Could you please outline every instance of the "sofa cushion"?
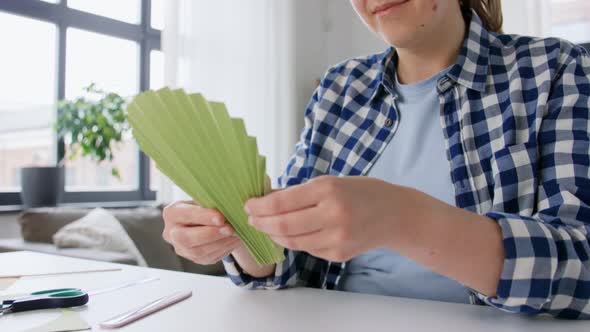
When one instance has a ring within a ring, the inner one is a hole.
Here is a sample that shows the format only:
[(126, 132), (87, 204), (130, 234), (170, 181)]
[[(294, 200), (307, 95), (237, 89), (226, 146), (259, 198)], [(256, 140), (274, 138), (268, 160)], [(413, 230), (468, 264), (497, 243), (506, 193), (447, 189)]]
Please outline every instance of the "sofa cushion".
[(139, 266), (147, 266), (145, 259), (139, 251), (135, 244), (119, 221), (112, 214), (106, 210), (101, 208), (95, 208), (85, 216), (65, 226), (53, 235), (53, 243), (59, 248), (81, 248), (94, 249), (102, 251), (109, 251), (129, 253), (133, 255)]

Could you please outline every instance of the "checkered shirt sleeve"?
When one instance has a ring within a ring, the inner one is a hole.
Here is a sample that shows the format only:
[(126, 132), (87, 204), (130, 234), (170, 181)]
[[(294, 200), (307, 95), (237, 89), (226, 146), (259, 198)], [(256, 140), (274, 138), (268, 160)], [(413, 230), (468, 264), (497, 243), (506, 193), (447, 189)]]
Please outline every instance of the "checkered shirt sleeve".
[[(480, 298), (491, 305), (507, 311), (530, 313), (545, 313), (564, 318), (590, 318), (590, 240), (589, 236), (590, 224), (590, 123), (589, 119), (590, 101), (590, 58), (583, 48), (575, 47), (564, 55), (565, 59), (555, 78), (542, 121), (530, 125), (539, 125), (537, 142), (511, 146), (496, 152), (494, 167), (499, 169), (495, 180), (501, 184), (494, 193), (497, 204), (485, 215), (496, 220), (501, 227), (505, 251), (505, 261), (496, 297), (490, 298), (479, 294)], [(510, 204), (531, 207), (529, 213), (516, 214), (503, 212), (511, 210)]]

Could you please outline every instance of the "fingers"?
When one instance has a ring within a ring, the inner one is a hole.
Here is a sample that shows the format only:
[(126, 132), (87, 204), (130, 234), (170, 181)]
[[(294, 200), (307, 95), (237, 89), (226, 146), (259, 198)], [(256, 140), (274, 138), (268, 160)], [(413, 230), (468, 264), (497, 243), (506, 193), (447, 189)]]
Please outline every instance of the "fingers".
[(225, 257), (229, 255), (241, 245), (241, 243), (239, 240), (236, 244), (230, 247), (215, 254), (208, 256), (208, 259), (210, 259), (211, 264), (215, 263), (219, 261)]
[(260, 231), (273, 236), (279, 236), (283, 237), (290, 236), (295, 236), (315, 232), (325, 227), (321, 217), (320, 211), (317, 207), (313, 207), (284, 214), (275, 215), (264, 217), (250, 217), (249, 221), (251, 225)]
[(315, 256), (333, 261), (345, 261), (351, 258), (355, 252), (354, 237), (350, 231), (339, 227), (327, 227), (317, 231), (310, 233), (293, 236), (271, 236), (271, 239), (278, 244), (288, 249), (307, 252)]
[(164, 208), (163, 215), (165, 226), (163, 234), (164, 239), (173, 246), (177, 254), (199, 264), (211, 264), (216, 262), (230, 253), (242, 243), (240, 239), (236, 236), (232, 227), (224, 219), (221, 213), (215, 210), (203, 208), (190, 202), (176, 202)]
[(225, 222), (223, 215), (218, 211), (211, 209), (206, 209), (194, 204), (192, 204), (185, 202), (176, 202), (164, 208), (163, 213), (163, 217), (166, 223), (171, 223), (189, 225), (197, 225), (220, 226), (224, 224)]
[(271, 239), (278, 244), (284, 247), (292, 250), (303, 251), (307, 251), (323, 249), (326, 245), (321, 242), (321, 236), (322, 230), (314, 232), (297, 236), (271, 236)]
[[(202, 246), (190, 248), (176, 248), (176, 252), (181, 256), (186, 258), (196, 263), (206, 265), (214, 263), (231, 252), (238, 246), (240, 245), (240, 239), (236, 237), (232, 237), (228, 238), (225, 238)], [(217, 257), (221, 256), (221, 258)]]
[(226, 224), (222, 214), (216, 210), (203, 208), (190, 202), (180, 201), (169, 205), (163, 210), (164, 228), (162, 235), (165, 240), (173, 245), (173, 241), (171, 237), (171, 232), (179, 226), (194, 225), (222, 226)]
[(169, 237), (170, 241), (169, 242), (176, 246), (187, 248), (197, 247), (223, 239), (230, 237), (234, 237), (235, 231), (228, 225), (223, 227), (207, 226), (178, 226), (171, 230)]
[(246, 202), (245, 207), (246, 212), (252, 216), (268, 216), (286, 213), (299, 210), (313, 206), (317, 204), (319, 198), (316, 192), (312, 191), (310, 185), (304, 184), (302, 185), (293, 186), (283, 190), (275, 191), (263, 197), (250, 199)]

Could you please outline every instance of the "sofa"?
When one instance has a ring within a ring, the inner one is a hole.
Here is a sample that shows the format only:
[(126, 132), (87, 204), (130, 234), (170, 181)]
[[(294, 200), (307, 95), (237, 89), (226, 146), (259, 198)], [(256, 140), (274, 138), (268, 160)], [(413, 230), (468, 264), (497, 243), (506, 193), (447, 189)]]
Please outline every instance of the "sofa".
[[(66, 208), (60, 207), (56, 208), (40, 208), (24, 210), (17, 219), (22, 233), (22, 238), (0, 239), (0, 252), (16, 251), (25, 250), (102, 261), (135, 265), (137, 263), (132, 255), (127, 253), (100, 251), (102, 250), (75, 248), (57, 248), (52, 242), (52, 236), (62, 227), (84, 216), (90, 211), (86, 209)], [(143, 207), (130, 209), (107, 209), (119, 221), (145, 259), (149, 267), (185, 272), (212, 275), (221, 275), (225, 274), (222, 264), (218, 263), (213, 265), (199, 265), (177, 255), (172, 247), (162, 239), (163, 223), (161, 207)]]

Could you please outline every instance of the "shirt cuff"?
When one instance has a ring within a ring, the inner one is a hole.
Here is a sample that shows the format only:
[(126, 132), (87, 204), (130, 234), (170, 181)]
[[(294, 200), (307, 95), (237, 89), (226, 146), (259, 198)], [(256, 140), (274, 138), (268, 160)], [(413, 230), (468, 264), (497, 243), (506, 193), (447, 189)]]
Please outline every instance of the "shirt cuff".
[(292, 276), (284, 273), (287, 261), (290, 257), (288, 256), (282, 264), (277, 264), (274, 275), (266, 277), (260, 278), (253, 277), (244, 272), (239, 265), (231, 255), (225, 257), (222, 261), (227, 274), (231, 281), (238, 286), (249, 289), (281, 289), (287, 287), (288, 283)]
[(557, 268), (557, 250), (555, 240), (549, 227), (540, 221), (533, 218), (510, 214), (491, 212), (485, 215), (496, 220), (501, 228), (505, 256), (503, 268), (495, 297), (489, 297), (478, 293), (479, 298), (490, 305), (509, 312), (539, 313), (544, 305), (552, 299), (552, 282), (555, 276)]

